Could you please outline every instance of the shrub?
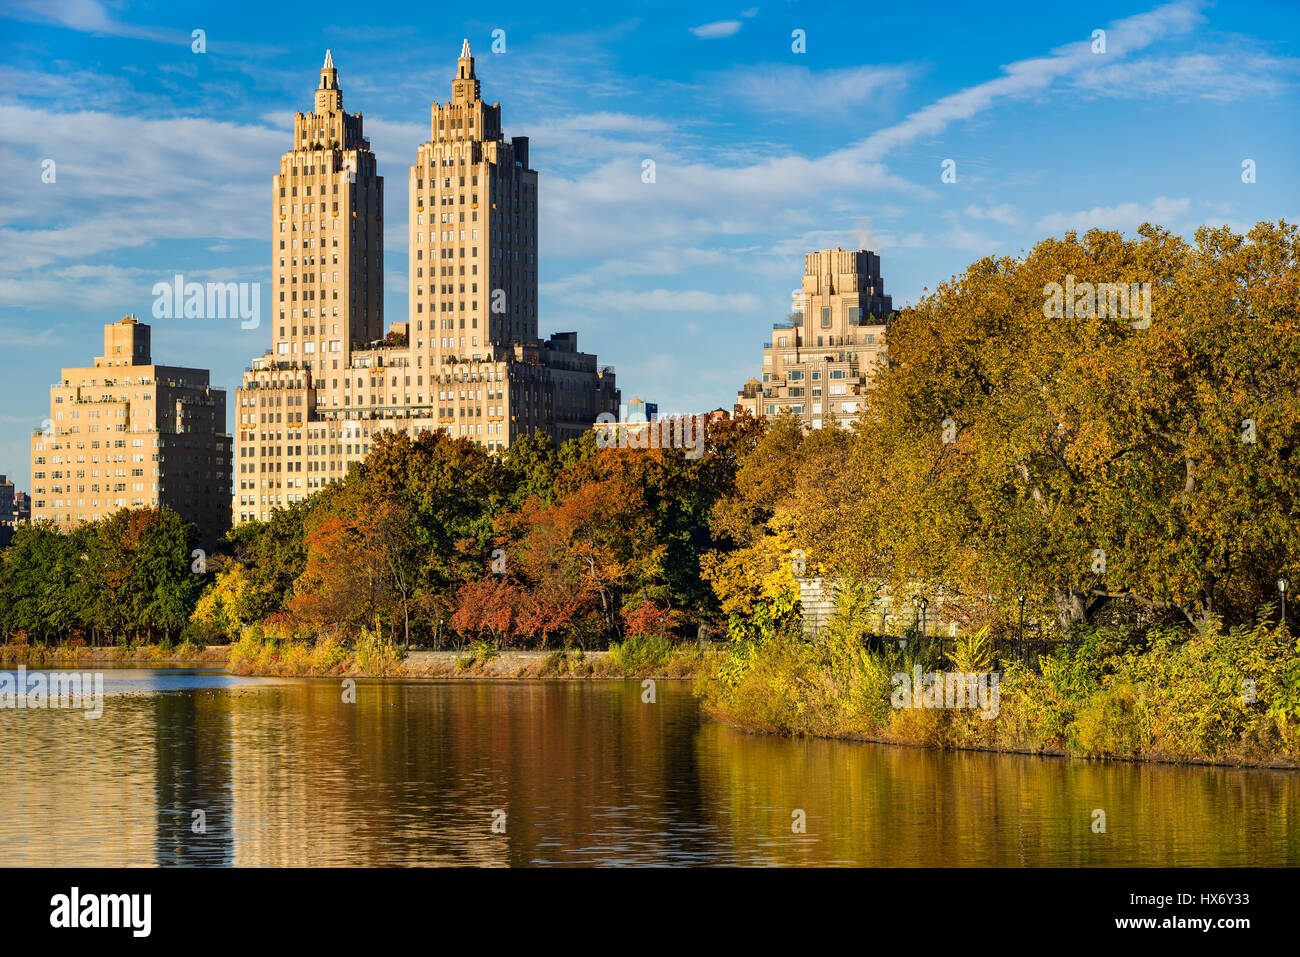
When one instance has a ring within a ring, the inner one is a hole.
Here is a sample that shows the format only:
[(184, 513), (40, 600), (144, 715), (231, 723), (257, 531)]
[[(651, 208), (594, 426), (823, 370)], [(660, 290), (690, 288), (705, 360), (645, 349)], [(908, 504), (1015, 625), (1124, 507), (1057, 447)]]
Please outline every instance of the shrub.
[(611, 644), (606, 659), (610, 669), (627, 675), (638, 675), (658, 671), (666, 665), (673, 653), (673, 643), (664, 637), (634, 634), (621, 643)]
[(347, 651), (343, 644), (336, 636), (331, 635), (317, 639), (312, 650), (311, 661), (313, 673), (322, 674), (329, 674), (335, 672), (348, 658)]
[[(1276, 626), (1263, 622), (1224, 631), (1215, 623), (1200, 633), (1183, 628), (1155, 631), (1096, 628), (1082, 633), (1077, 642), (1038, 658), (1039, 672), (1017, 661), (1006, 664), (1000, 677), (998, 716), (988, 721), (973, 709), (894, 709), (889, 705), (893, 673), (934, 670), (928, 646), (903, 649), (862, 640), (859, 629), (833, 627), (813, 642), (786, 636), (734, 642), (713, 672), (696, 682), (708, 712), (746, 729), (829, 735), (881, 734), (899, 740), (936, 746), (978, 746), (1035, 750), (1060, 749), (1087, 755), (1160, 755), (1174, 757), (1263, 757), (1300, 752), (1300, 648)], [(959, 641), (949, 659), (955, 670), (981, 674), (992, 662), (982, 632)]]
[(383, 675), (400, 673), (406, 654), (404, 646), (388, 637), (379, 627), (362, 629), (354, 644), (354, 658), (357, 670), (363, 673), (373, 675)]

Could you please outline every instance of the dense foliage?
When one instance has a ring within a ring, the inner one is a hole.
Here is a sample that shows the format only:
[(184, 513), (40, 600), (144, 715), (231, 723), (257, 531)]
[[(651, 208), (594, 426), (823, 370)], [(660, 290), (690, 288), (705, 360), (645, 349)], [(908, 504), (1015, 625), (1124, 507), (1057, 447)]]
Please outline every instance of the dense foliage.
[(438, 646), (487, 639), (495, 648), (508, 644), (602, 646), (633, 634), (663, 638), (717, 614), (717, 599), (700, 574), (700, 555), (715, 544), (709, 515), (717, 500), (732, 491), (736, 468), (761, 435), (761, 424), (744, 418), (714, 423), (703, 456), (690, 460), (681, 449), (598, 450), (592, 434), (557, 449), (542, 435), (516, 442), (496, 457), (471, 442), (436, 434), (385, 433), (345, 479), (267, 522), (245, 522), (231, 534), (229, 553), (217, 561), (215, 580), (196, 605), (195, 622), (234, 641), (253, 623), (275, 636), (352, 639), (368, 627), (394, 641)]
[[(896, 594), (947, 598), (975, 625), (1010, 618), (1018, 596), (1026, 596), (1031, 617), (1045, 620), (1061, 634), (1106, 615), (1134, 622), (1251, 623), (1262, 604), (1277, 601), (1277, 578), (1296, 578), (1300, 545), (1300, 259), (1295, 226), (1261, 223), (1244, 238), (1226, 229), (1200, 229), (1194, 247), (1160, 229), (1144, 226), (1135, 240), (1098, 230), (1039, 243), (1025, 259), (983, 259), (896, 318), (889, 331), (890, 366), (879, 375), (863, 426), (845, 460), (800, 464), (796, 454), (777, 455), (798, 472), (755, 484), (748, 500), (772, 516), (767, 525), (781, 544), (799, 542), (810, 564), (859, 580), (888, 583)], [(1081, 307), (1060, 318), (1045, 314), (1045, 289), (1072, 276), (1075, 284), (1151, 283), (1150, 322)]]
[(184, 630), (206, 578), (197, 572), (192, 552), (198, 534), (194, 526), (183, 522), (174, 511), (163, 509), (120, 510), (100, 521), (84, 524), (64, 535), (45, 522), (19, 527), (0, 564), (0, 632), (11, 638), (96, 644), (121, 639), (173, 639)]

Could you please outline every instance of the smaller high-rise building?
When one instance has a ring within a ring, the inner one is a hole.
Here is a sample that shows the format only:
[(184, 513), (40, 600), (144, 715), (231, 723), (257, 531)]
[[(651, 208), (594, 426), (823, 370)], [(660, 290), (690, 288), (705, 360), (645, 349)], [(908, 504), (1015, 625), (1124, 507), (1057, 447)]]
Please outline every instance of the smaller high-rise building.
[(832, 420), (847, 428), (856, 420), (877, 368), (885, 359), (885, 334), (892, 311), (892, 299), (884, 293), (879, 256), (867, 250), (848, 251), (836, 248), (807, 253), (801, 287), (793, 292), (791, 314), (786, 321), (773, 324), (771, 341), (764, 342), (762, 381), (752, 379), (737, 393), (736, 411), (746, 410), (756, 416), (774, 416), (787, 412), (801, 417), (806, 428), (819, 428)]
[(0, 524), (14, 524), (15, 500), (16, 495), (14, 483), (6, 476), (0, 473)]
[(16, 495), (13, 482), (4, 475), (0, 475), (0, 547), (6, 547), (11, 540), (14, 530), (15, 499)]
[(211, 387), (208, 370), (158, 365), (152, 363), (150, 327), (130, 316), (104, 327), (104, 352), (91, 367), (62, 369), (61, 381), (50, 388), (50, 419), (32, 435), (32, 520), (50, 520), (63, 530), (107, 516), (118, 509), (167, 506), (198, 527), (201, 542), (212, 547), (230, 526), (231, 438), (225, 431), (225, 391)]
[(13, 523), (15, 526), (29, 523), (31, 518), (31, 500), (29, 494), (25, 492), (19, 491), (14, 494), (13, 517)]
[(627, 422), (644, 422), (656, 420), (658, 416), (658, 403), (648, 402), (639, 397), (635, 397), (628, 403), (626, 418)]

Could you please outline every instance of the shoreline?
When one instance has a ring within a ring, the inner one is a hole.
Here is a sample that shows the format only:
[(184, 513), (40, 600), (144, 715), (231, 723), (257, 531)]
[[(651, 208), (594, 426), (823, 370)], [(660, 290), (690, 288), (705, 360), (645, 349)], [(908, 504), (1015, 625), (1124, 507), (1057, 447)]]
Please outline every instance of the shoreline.
[(13, 646), (0, 646), (0, 667), (13, 667), (24, 665), (29, 669), (53, 666), (58, 667), (103, 664), (176, 665), (224, 665), (228, 660), (228, 646), (211, 646), (201, 649), (190, 649), (183, 653), (176, 651), (160, 653), (155, 646), (125, 653), (118, 646), (90, 647), (73, 649), (63, 648), (45, 649), (41, 646), (21, 646), (21, 651)]
[(846, 741), (943, 753), (963, 752), (1002, 755), (1012, 755), (1087, 761), (1170, 766), (1195, 766), (1237, 768), (1256, 770), (1300, 771), (1300, 759), (1284, 757), (1252, 758), (1241, 756), (1208, 757), (1172, 755), (1160, 753), (1116, 754), (1085, 754), (1054, 747), (998, 747), (974, 744), (939, 744), (873, 735), (851, 733), (822, 735), (805, 732), (789, 732), (747, 726), (734, 722), (711, 707), (701, 698), (701, 708), (707, 717), (738, 732), (757, 737), (800, 738), (829, 741)]
[(352, 655), (328, 668), (315, 667), (300, 658), (284, 662), (272, 658), (273, 667), (261, 667), (262, 663), (231, 662), (231, 645), (214, 645), (199, 649), (161, 653), (154, 645), (124, 653), (118, 646), (73, 649), (36, 646), (0, 646), (0, 667), (61, 668), (101, 665), (137, 665), (143, 667), (187, 666), (227, 668), (231, 674), (252, 677), (292, 677), (427, 680), (452, 678), (510, 680), (621, 680), (651, 678), (658, 680), (694, 680), (697, 672), (680, 661), (629, 668), (619, 667), (611, 658), (611, 651), (503, 650), (483, 659), (472, 650), (413, 650), (400, 660), (388, 661), (378, 668), (361, 668)]
[(402, 660), (390, 663), (379, 669), (358, 668), (354, 659), (350, 658), (329, 669), (303, 667), (297, 662), (285, 668), (266, 668), (235, 665), (231, 669), (232, 674), (265, 677), (299, 677), (422, 680), (462, 679), (485, 680), (626, 680), (652, 678), (656, 680), (694, 680), (694, 670), (653, 665), (623, 669), (614, 662), (609, 651), (576, 652), (528, 650), (506, 650), (483, 659), (467, 648), (462, 651), (413, 650)]
[[(330, 669), (230, 667), (230, 646), (209, 646), (197, 652), (160, 654), (156, 647), (123, 654), (119, 647), (43, 649), (24, 648), (22, 655), (12, 646), (0, 646), (0, 668), (24, 665), (29, 669), (105, 664), (163, 668), (168, 666), (225, 667), (233, 674), (251, 677), (293, 677), (327, 679), (355, 678), (371, 680), (431, 681), (456, 679), (510, 681), (631, 680), (695, 680), (698, 675), (692, 670), (671, 672), (656, 666), (627, 669), (614, 667), (609, 651), (574, 652), (507, 649), (483, 660), (470, 651), (416, 650), (384, 669), (359, 669), (351, 658)], [(854, 742), (939, 752), (967, 752), (1172, 766), (1198, 766), (1300, 772), (1300, 759), (1280, 757), (1273, 758), (1184, 756), (1159, 753), (1119, 754), (1084, 754), (1056, 747), (1002, 747), (974, 744), (944, 744), (860, 733), (822, 734), (758, 727), (735, 722), (701, 698), (700, 705), (707, 718), (747, 735)]]

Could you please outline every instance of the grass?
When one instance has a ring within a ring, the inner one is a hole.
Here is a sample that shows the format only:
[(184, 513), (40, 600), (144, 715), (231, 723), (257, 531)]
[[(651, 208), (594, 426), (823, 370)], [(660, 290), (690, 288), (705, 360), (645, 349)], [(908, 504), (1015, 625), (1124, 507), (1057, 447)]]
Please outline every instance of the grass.
[(713, 667), (718, 657), (717, 652), (701, 650), (695, 643), (674, 643), (657, 639), (645, 639), (635, 636), (624, 642), (613, 644), (608, 651), (589, 653), (577, 648), (567, 647), (530, 660), (504, 659), (493, 649), (490, 654), (484, 654), (476, 647), (470, 648), (470, 653), (442, 663), (436, 662), (420, 673), (432, 676), (450, 676), (512, 678), (690, 678)]
[(266, 637), (250, 627), (239, 641), (230, 646), (229, 665), (232, 673), (245, 675), (320, 676), (358, 674), (381, 676), (396, 676), (404, 674), (403, 660), (404, 655), (398, 647), (363, 633), (350, 648), (337, 637), (327, 636), (313, 640)]
[(121, 644), (96, 648), (15, 643), (0, 646), (0, 662), (40, 667), (98, 660), (157, 662), (192, 660), (226, 663), (233, 673), (245, 675), (308, 676), (362, 675), (373, 676), (447, 676), (536, 678), (691, 678), (713, 668), (720, 653), (702, 649), (694, 642), (678, 643), (656, 637), (636, 636), (612, 645), (607, 652), (586, 652), (573, 646), (525, 661), (503, 660), (500, 652), (487, 642), (474, 643), (459, 657), (411, 672), (403, 650), (379, 634), (365, 631), (349, 643), (334, 636), (315, 639), (295, 637), (253, 625), (232, 645), (204, 648), (187, 642), (174, 646)]
[(58, 666), (82, 663), (112, 661), (155, 662), (208, 661), (216, 662), (225, 660), (227, 650), (223, 647), (210, 647), (184, 642), (174, 645), (170, 642), (150, 643), (131, 643), (123, 640), (113, 644), (92, 647), (81, 644), (66, 643), (52, 646), (27, 643), (9, 643), (0, 645), (0, 663), (38, 667)]

